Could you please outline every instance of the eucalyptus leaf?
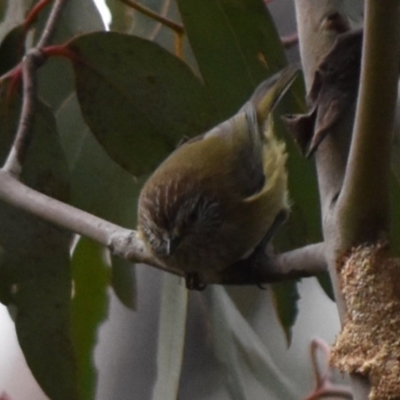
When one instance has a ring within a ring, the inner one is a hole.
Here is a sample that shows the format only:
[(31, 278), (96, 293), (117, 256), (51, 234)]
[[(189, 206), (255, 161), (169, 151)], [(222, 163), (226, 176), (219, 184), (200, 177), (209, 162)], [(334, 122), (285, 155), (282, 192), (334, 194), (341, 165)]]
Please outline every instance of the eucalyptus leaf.
[(291, 329), (295, 322), (298, 312), (297, 302), (300, 298), (297, 287), (297, 282), (282, 282), (271, 285), (275, 307), (277, 313), (278, 319), (285, 333), (286, 339), (289, 346), (291, 342), (291, 336), (292, 334)]
[[(78, 399), (76, 374), (70, 330), (70, 303), (72, 290), (69, 263), (70, 234), (38, 218), (18, 210), (7, 204), (0, 202), (0, 245), (3, 251), (0, 269), (0, 300), (17, 308), (15, 320), (18, 339), (28, 365), (37, 381), (47, 395), (53, 400), (71, 400)], [(37, 105), (32, 139), (22, 171), (22, 181), (29, 186), (41, 192), (64, 201), (69, 200), (69, 176), (66, 161), (58, 140), (55, 119), (48, 107), (39, 101)], [(3, 81), (0, 90), (0, 124), (2, 131), (0, 138), (0, 161), (3, 162), (9, 150), (19, 117), (20, 97), (9, 89), (8, 81)]]
[(249, 97), (258, 84), (273, 73), (281, 69), (286, 65), (286, 61), (283, 48), (271, 17), (266, 6), (262, 0), (237, 0), (233, 1), (217, 0), (177, 0), (187, 35), (206, 85), (219, 108), (222, 118), (227, 118), (234, 114)]
[(97, 385), (97, 371), (94, 364), (94, 348), (97, 342), (97, 334), (100, 324), (104, 321), (108, 314), (108, 302), (109, 302), (107, 290), (109, 282), (109, 269), (104, 261), (104, 249), (99, 245), (86, 238), (81, 238), (76, 247), (71, 261), (72, 275), (74, 283), (74, 294), (72, 304), (72, 334), (74, 346), (76, 364), (78, 373), (79, 393), (81, 400), (90, 400), (95, 398), (95, 393)]
[(110, 26), (111, 30), (124, 33), (128, 32), (132, 24), (132, 20), (133, 10), (121, 1), (110, 0), (106, 0), (106, 4), (109, 9), (111, 13), (112, 18)]
[(3, 13), (0, 24), (0, 42), (3, 40), (10, 30), (11, 30), (16, 26), (21, 24), (24, 20), (26, 15), (32, 6), (35, 2), (35, 0), (17, 0), (19, 1), (11, 0), (2, 0), (1, 3), (0, 9)]
[(2, 75), (18, 64), (21, 61), (25, 51), (25, 33), (23, 25), (18, 25), (11, 30), (5, 37), (0, 46), (0, 75)]
[(111, 32), (83, 35), (69, 42), (69, 49), (78, 54), (74, 66), (77, 94), (85, 121), (111, 158), (133, 175), (139, 175), (151, 171), (171, 152), (184, 137), (192, 137), (205, 131), (218, 121), (210, 98), (203, 85), (183, 62), (156, 44), (136, 37)]
[(111, 256), (112, 266), (112, 275), (111, 284), (115, 294), (121, 302), (123, 304), (130, 309), (135, 310), (137, 301), (137, 295), (135, 273), (135, 265), (121, 258), (115, 256)]

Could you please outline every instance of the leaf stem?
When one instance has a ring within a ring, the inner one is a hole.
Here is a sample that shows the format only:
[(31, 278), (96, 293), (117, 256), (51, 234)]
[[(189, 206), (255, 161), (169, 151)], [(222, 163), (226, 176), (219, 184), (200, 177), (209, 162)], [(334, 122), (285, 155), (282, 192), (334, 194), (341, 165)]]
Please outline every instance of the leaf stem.
[(20, 119), (14, 141), (4, 165), (3, 169), (17, 177), (20, 175), (24, 161), (31, 139), (32, 128), (34, 120), (37, 91), (37, 81), (35, 72), (37, 64), (42, 62), (43, 56), (38, 50), (34, 49), (27, 54), (22, 62), (23, 94), (23, 100)]

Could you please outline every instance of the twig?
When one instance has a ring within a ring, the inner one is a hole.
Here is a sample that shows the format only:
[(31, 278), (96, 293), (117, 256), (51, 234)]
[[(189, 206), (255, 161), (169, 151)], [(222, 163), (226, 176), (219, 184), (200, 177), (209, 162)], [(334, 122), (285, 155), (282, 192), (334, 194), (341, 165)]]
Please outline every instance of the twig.
[(27, 31), (31, 26), (37, 18), (44, 8), (50, 4), (52, 0), (40, 0), (39, 2), (34, 5), (25, 19), (24, 24), (24, 30)]
[[(160, 16), (165, 18), (167, 14), (170, 7), (171, 0), (164, 0), (163, 3), (163, 5), (159, 13)], [(154, 41), (160, 30), (163, 25), (162, 23), (158, 22), (149, 36), (149, 40), (150, 40)]]
[(15, 139), (4, 165), (3, 169), (17, 177), (20, 175), (27, 150), (31, 140), (35, 109), (37, 85), (36, 73), (36, 65), (42, 61), (42, 55), (38, 50), (32, 49), (25, 57), (22, 63), (23, 91), (23, 100), (20, 119)]
[(326, 270), (326, 265), (324, 251), (325, 246), (324, 243), (317, 243), (277, 255), (266, 253), (263, 251), (255, 253), (247, 259), (239, 261), (224, 271), (220, 276), (215, 278), (215, 282), (205, 282), (208, 283), (213, 283), (235, 285), (256, 285), (285, 281), (314, 276)]
[(36, 46), (37, 48), (42, 48), (50, 44), (53, 36), (63, 9), (68, 0), (56, 0), (53, 6), (44, 29), (40, 38)]
[[(349, 387), (332, 383), (331, 379), (332, 377), (332, 369), (329, 365), (329, 361), (330, 349), (327, 343), (320, 339), (317, 338), (312, 340), (310, 347), (311, 360), (315, 379), (315, 388), (313, 392), (302, 400), (315, 400), (326, 397), (337, 397), (350, 400), (354, 398)], [(324, 355), (324, 366), (321, 368), (317, 358), (317, 351), (322, 351)]]
[(135, 231), (126, 229), (43, 194), (30, 188), (17, 180), (15, 177), (4, 170), (0, 170), (0, 200), (5, 202), (65, 229), (92, 239), (109, 248), (112, 253), (120, 256), (130, 261), (147, 263), (156, 267), (171, 272), (175, 272), (148, 254), (143, 243), (137, 239)]
[(184, 32), (184, 27), (181, 25), (165, 17), (164, 17), (148, 8), (133, 0), (120, 0), (120, 1), (147, 16), (157, 21), (173, 30), (178, 34), (182, 35)]
[[(29, 145), (31, 141), (35, 112), (35, 106), (37, 94), (37, 82), (36, 71), (44, 62), (46, 58), (40, 50), (50, 42), (54, 32), (63, 7), (67, 0), (56, 0), (54, 4), (45, 27), (36, 47), (29, 51), (25, 56), (22, 62), (23, 94), (23, 101), (19, 123), (16, 135), (13, 144), (3, 167), (4, 170), (16, 177), (20, 175)], [(36, 16), (48, 2), (42, 0), (34, 10), (33, 16)]]

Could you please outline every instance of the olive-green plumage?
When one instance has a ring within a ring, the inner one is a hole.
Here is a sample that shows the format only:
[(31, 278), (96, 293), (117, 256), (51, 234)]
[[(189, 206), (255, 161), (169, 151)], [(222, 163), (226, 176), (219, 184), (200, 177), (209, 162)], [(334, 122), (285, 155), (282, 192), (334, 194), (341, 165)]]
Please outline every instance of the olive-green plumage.
[(286, 156), (284, 144), (274, 136), (272, 118), (268, 118), (273, 108), (290, 86), (296, 76), (297, 68), (289, 67), (260, 85), (247, 103), (231, 118), (204, 134), (185, 143), (175, 151), (162, 163), (145, 184), (140, 195), (138, 216), (139, 224), (138, 229), (139, 235), (153, 255), (171, 267), (205, 277), (211, 272), (221, 271), (252, 252), (269, 230), (278, 214), (288, 209), (287, 176), (285, 166)]

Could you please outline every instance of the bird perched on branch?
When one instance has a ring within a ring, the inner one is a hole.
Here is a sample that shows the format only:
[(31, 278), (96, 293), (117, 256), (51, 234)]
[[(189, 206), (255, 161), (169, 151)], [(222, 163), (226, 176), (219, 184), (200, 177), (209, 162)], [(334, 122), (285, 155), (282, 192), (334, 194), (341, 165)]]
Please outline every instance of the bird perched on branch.
[(285, 144), (275, 137), (273, 130), (273, 119), (270, 115), (275, 106), (291, 85), (297, 74), (297, 68), (289, 67), (260, 84), (250, 99), (234, 116), (207, 132), (185, 143), (171, 154), (156, 170), (145, 184), (140, 194), (138, 212), (138, 234), (153, 255), (171, 268), (184, 273), (189, 288), (199, 287), (199, 282), (206, 282), (208, 276), (212, 276), (251, 254), (266, 235), (271, 235), (271, 230), (278, 215), (288, 211), (288, 200)]

